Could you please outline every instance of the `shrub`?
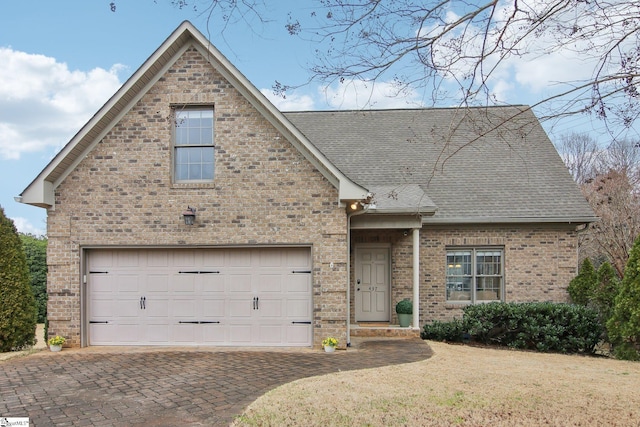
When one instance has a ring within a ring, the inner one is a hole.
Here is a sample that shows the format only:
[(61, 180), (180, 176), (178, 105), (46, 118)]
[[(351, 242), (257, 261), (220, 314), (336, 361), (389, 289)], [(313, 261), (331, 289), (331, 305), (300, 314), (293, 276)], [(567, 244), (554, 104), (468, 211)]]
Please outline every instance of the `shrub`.
[(577, 304), (583, 305), (587, 305), (592, 298), (597, 284), (597, 275), (589, 258), (586, 258), (583, 262), (576, 277), (572, 279), (567, 289), (572, 301)]
[(463, 323), (460, 319), (455, 318), (452, 322), (446, 322), (434, 321), (432, 324), (428, 324), (423, 327), (423, 331), (421, 331), (421, 338), (427, 340), (454, 342), (459, 342), (465, 340), (466, 331), (464, 330)]
[(612, 265), (608, 262), (604, 262), (597, 271), (597, 283), (593, 293), (591, 303), (599, 312), (601, 316), (602, 322), (604, 325), (612, 316), (616, 297), (619, 291), (620, 285), (620, 281)]
[(413, 306), (410, 299), (404, 299), (400, 301), (399, 301), (396, 306), (396, 313), (401, 314), (413, 314)]
[(505, 345), (513, 348), (537, 350), (544, 352), (579, 353), (593, 353), (601, 337), (603, 330), (599, 320), (597, 311), (587, 307), (569, 304), (544, 303), (497, 303), (472, 305), (465, 308), (463, 320), (467, 331), (474, 340), (489, 344)]
[(0, 206), (0, 352), (17, 350), (35, 344), (36, 314), (36, 308), (29, 277), (25, 255), (22, 249), (22, 244), (12, 221), (5, 216), (4, 211)]
[(624, 276), (617, 296), (616, 297), (612, 316), (607, 323), (607, 328), (610, 340), (614, 348), (614, 353), (617, 358), (631, 360), (640, 360), (640, 235), (635, 242), (626, 265)]
[(603, 329), (599, 321), (597, 311), (587, 307), (567, 304), (541, 303), (509, 303), (495, 302), (465, 306), (463, 319), (450, 322), (434, 322), (430, 325), (425, 325), (421, 334), (421, 338), (443, 341), (462, 341), (466, 339), (487, 344), (507, 346), (513, 348), (535, 350), (545, 352), (580, 353), (592, 353), (600, 339)]
[(47, 292), (46, 288), (47, 276), (46, 251), (47, 247), (47, 239), (44, 237), (38, 237), (28, 234), (20, 234), (26, 258), (27, 264), (30, 274), (30, 282), (36, 303), (37, 311), (37, 322), (41, 323), (45, 322), (47, 309)]

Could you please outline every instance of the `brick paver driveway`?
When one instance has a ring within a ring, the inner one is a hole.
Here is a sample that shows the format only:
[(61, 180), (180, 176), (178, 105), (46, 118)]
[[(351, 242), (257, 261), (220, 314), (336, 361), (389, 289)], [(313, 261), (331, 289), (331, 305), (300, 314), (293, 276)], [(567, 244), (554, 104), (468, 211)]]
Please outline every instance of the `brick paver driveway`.
[(339, 371), (369, 368), (418, 361), (429, 357), (432, 351), (424, 341), (417, 339), (361, 341), (355, 349), (328, 354), (315, 350), (218, 350), (93, 348), (74, 350), (65, 349), (62, 353), (41, 352), (27, 357), (19, 357), (0, 362), (0, 417), (29, 417), (32, 426), (126, 426), (137, 425), (154, 426), (227, 425), (259, 396), (279, 385), (301, 378)]

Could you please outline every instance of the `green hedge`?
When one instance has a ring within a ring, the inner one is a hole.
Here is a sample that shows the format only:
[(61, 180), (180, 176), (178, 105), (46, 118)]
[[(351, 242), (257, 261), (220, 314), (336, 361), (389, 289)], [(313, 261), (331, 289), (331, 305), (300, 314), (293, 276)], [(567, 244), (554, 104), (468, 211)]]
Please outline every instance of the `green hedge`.
[(587, 307), (568, 304), (542, 303), (496, 303), (470, 305), (464, 308), (463, 319), (445, 323), (438, 321), (424, 327), (420, 337), (427, 339), (450, 341), (462, 341), (469, 340), (486, 344), (507, 346), (512, 348), (536, 350), (543, 352), (580, 353), (593, 353), (601, 337), (603, 330), (596, 311)]
[(30, 282), (26, 259), (23, 251), (22, 244), (12, 220), (6, 217), (0, 205), (0, 352), (19, 350), (31, 346), (35, 343), (36, 315), (35, 301)]

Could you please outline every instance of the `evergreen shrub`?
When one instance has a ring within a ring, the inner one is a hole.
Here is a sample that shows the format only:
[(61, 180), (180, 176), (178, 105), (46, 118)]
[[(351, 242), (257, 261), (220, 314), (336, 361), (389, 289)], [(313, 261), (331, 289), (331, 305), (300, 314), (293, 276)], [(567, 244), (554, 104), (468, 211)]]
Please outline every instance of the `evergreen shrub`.
[(0, 352), (19, 350), (35, 344), (36, 314), (36, 308), (35, 301), (31, 287), (27, 263), (20, 238), (12, 221), (5, 216), (4, 210), (0, 206)]

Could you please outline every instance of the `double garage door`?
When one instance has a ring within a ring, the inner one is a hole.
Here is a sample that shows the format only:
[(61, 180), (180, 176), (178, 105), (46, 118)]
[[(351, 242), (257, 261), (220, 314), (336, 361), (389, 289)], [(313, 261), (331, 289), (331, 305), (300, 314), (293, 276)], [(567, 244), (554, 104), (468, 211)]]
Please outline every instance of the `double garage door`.
[(88, 345), (193, 345), (232, 346), (312, 346), (311, 256), (309, 248), (253, 248), (248, 249), (145, 249), (89, 250), (87, 258), (87, 295)]

